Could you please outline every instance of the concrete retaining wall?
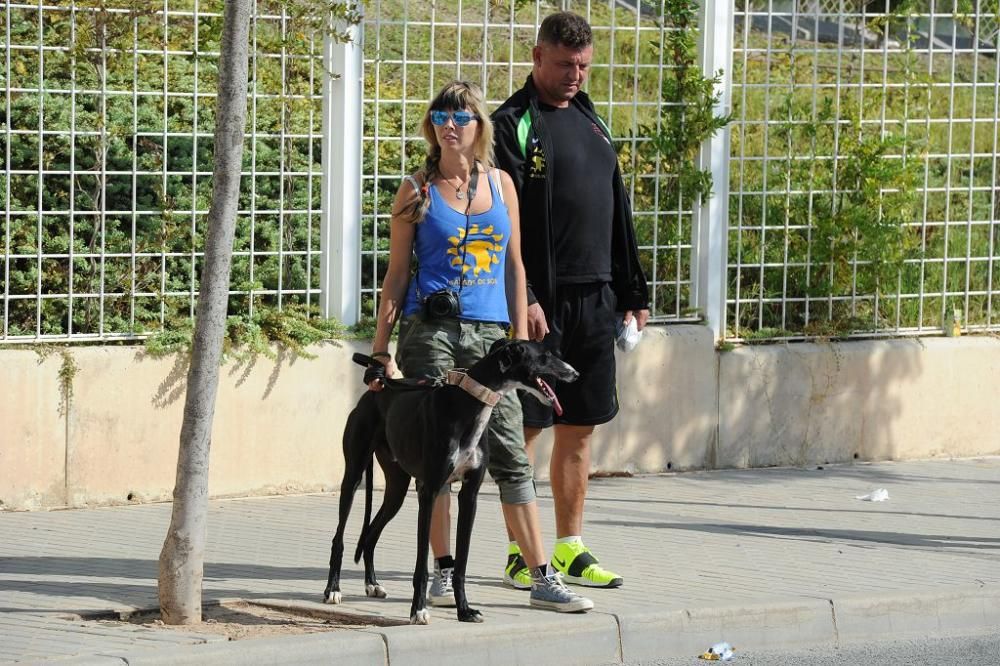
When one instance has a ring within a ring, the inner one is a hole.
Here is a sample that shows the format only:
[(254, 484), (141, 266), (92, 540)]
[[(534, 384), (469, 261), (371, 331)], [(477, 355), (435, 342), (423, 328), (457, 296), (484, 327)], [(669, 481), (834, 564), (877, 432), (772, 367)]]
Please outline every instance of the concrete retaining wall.
[(800, 465), (857, 460), (885, 460), (992, 454), (1000, 451), (1000, 340), (989, 337), (969, 337), (958, 339), (938, 338), (746, 347), (720, 355), (719, 441), (717, 463), (718, 467), (755, 467), (777, 465)]
[[(708, 330), (697, 325), (651, 328), (636, 352), (619, 357), (620, 417), (597, 431), (592, 461), (594, 471), (652, 472), (706, 468), (820, 464), (827, 462), (1000, 454), (1000, 340), (988, 337), (752, 346), (717, 353)], [(0, 405), (0, 508), (23, 509), (168, 499), (173, 486), (187, 368), (176, 359), (152, 360), (136, 347), (78, 347), (69, 351), (76, 365), (69, 396), (59, 374), (64, 360), (56, 353), (43, 359), (32, 350), (0, 350), (0, 384), (6, 389)], [(346, 415), (362, 390), (360, 371), (350, 360), (352, 352), (367, 350), (367, 343), (344, 342), (321, 347), (314, 361), (287, 355), (223, 367), (213, 437), (210, 490), (214, 496), (330, 490), (337, 487), (342, 470), (340, 438)], [(550, 441), (544, 438), (537, 456), (538, 477), (547, 478)]]

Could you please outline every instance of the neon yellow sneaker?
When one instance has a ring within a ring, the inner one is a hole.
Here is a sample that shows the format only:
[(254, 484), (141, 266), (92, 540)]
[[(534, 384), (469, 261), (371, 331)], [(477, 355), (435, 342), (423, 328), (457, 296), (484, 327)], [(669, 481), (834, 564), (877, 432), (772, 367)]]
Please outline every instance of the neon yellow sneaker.
[(504, 585), (520, 590), (530, 590), (532, 587), (532, 580), (530, 572), (521, 554), (519, 547), (515, 544), (509, 544), (508, 549), (508, 558), (503, 577), (503, 581)]
[(551, 562), (553, 567), (562, 573), (566, 582), (588, 587), (607, 588), (616, 588), (622, 586), (623, 578), (617, 574), (604, 569), (598, 564), (598, 560), (584, 544), (580, 542), (571, 543), (556, 543)]

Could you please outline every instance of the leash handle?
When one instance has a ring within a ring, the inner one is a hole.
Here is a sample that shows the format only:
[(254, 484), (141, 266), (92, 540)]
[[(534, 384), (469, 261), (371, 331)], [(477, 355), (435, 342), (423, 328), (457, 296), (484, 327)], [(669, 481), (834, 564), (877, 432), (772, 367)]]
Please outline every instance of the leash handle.
[(359, 353), (354, 353), (352, 357), (353, 362), (366, 368), (363, 378), (363, 383), (367, 386), (372, 380), (379, 380), (384, 384), (386, 379), (385, 366), (377, 361), (371, 356)]
[(384, 384), (386, 379), (385, 368), (382, 364), (374, 363), (366, 368), (363, 378), (363, 382), (366, 386), (374, 380), (378, 380)]
[(366, 368), (363, 378), (363, 383), (367, 386), (372, 380), (379, 379), (385, 388), (396, 390), (425, 390), (434, 388), (442, 383), (441, 381), (431, 381), (422, 378), (416, 379), (395, 379), (386, 377), (384, 365), (374, 360), (371, 356), (360, 353), (354, 353), (352, 357), (353, 362)]

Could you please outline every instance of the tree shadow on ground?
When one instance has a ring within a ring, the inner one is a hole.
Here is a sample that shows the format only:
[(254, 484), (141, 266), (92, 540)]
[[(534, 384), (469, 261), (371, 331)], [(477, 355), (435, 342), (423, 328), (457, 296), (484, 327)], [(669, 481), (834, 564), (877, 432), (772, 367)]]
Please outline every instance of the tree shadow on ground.
[(892, 545), (940, 551), (947, 548), (962, 549), (1000, 549), (1000, 538), (976, 536), (965, 537), (956, 535), (920, 534), (871, 530), (855, 530), (824, 528), (803, 528), (727, 523), (630, 522), (612, 521), (592, 521), (596, 523), (623, 528), (644, 528), (667, 529), (747, 537), (791, 539), (801, 541), (812, 541)]
[[(108, 602), (102, 608), (123, 606), (142, 608), (157, 607), (157, 561), (131, 558), (71, 557), (42, 557), (0, 557), (0, 574), (36, 577), (32, 580), (0, 580), (0, 593), (22, 593), (63, 598), (98, 599)], [(232, 598), (254, 599), (277, 598), (319, 601), (327, 579), (328, 568), (244, 564), (238, 563), (205, 563), (203, 596), (205, 600)], [(253, 589), (251, 584), (255, 581), (313, 581), (314, 593), (302, 593), (300, 588), (296, 590)], [(412, 571), (387, 570), (377, 572), (381, 580), (410, 584)], [(347, 586), (363, 590), (364, 571), (344, 569), (341, 579)], [(0, 612), (44, 612), (51, 609), (35, 607), (8, 607), (0, 608)], [(60, 613), (94, 612), (95, 604), (81, 609), (59, 608)], [(68, 576), (92, 579), (96, 577), (118, 579), (112, 582), (89, 580), (64, 580)]]
[[(943, 460), (923, 462), (936, 465), (935, 471), (940, 470), (941, 474), (918, 474), (891, 461), (823, 464), (793, 467), (789, 466), (781, 467), (736, 468), (712, 470), (692, 470), (664, 474), (668, 479), (672, 476), (689, 480), (704, 478), (710, 481), (723, 481), (748, 486), (766, 485), (815, 479), (842, 479), (846, 481), (861, 481), (867, 484), (917, 483), (939, 486), (945, 482), (966, 485), (1000, 485), (1000, 461), (988, 468), (983, 467), (979, 478), (947, 475), (947, 466), (953, 461)], [(591, 488), (599, 488), (599, 484), (627, 483), (629, 479), (604, 478), (591, 480)]]
[(658, 500), (644, 498), (640, 499), (632, 499), (614, 498), (608, 499), (600, 498), (602, 502), (617, 504), (666, 505), (748, 510), (812, 512), (846, 514), (881, 515), (980, 521), (1000, 521), (1000, 517), (933, 513), (910, 511), (899, 511), (870, 508), (860, 509), (826, 508), (803, 506), (755, 504), (742, 504), (719, 502), (696, 501)]

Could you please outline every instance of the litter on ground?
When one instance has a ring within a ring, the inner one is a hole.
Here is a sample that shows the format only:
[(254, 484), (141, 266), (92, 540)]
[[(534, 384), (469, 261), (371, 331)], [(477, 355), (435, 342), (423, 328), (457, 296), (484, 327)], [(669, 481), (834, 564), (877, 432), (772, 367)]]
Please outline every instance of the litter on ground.
[(705, 652), (698, 656), (701, 659), (714, 661), (718, 660), (725, 661), (731, 661), (734, 656), (735, 649), (728, 642), (720, 642), (712, 646)]
[(859, 500), (875, 502), (884, 501), (889, 499), (889, 492), (884, 488), (878, 488), (865, 495), (859, 495), (855, 498)]

